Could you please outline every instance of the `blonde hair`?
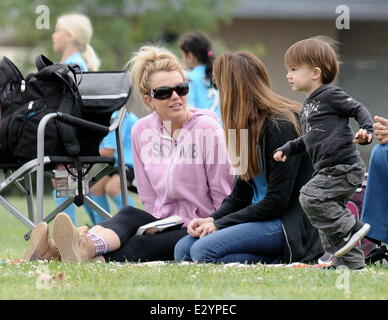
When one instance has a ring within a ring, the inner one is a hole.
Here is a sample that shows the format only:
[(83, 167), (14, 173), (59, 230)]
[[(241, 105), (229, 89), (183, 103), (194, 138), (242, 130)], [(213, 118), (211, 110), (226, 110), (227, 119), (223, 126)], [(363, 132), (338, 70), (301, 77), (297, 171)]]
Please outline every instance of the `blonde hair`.
[(336, 41), (326, 36), (317, 36), (299, 41), (292, 45), (286, 52), (284, 62), (285, 62), (285, 66), (289, 68), (294, 66), (297, 67), (304, 64), (312, 68), (319, 67), (321, 70), (321, 79), (323, 84), (328, 84), (334, 81), (335, 78), (339, 71), (339, 64), (336, 53), (337, 45), (338, 45)]
[(89, 71), (97, 71), (100, 66), (100, 60), (92, 47), (91, 48), (90, 42), (93, 34), (93, 30), (92, 25), (90, 19), (86, 16), (82, 14), (73, 13), (69, 14), (63, 15), (58, 18), (57, 23), (60, 27), (75, 37), (75, 44), (80, 50), (81, 54), (85, 61)]
[[(165, 48), (156, 46), (144, 46), (135, 52), (133, 56), (126, 65), (130, 67), (130, 76), (134, 88), (140, 96), (148, 95), (151, 89), (150, 84), (150, 78), (153, 73), (160, 71), (175, 71), (179, 72), (184, 80), (186, 80), (185, 70), (180, 60), (172, 52)], [(145, 108), (150, 111), (146, 105)]]
[(260, 168), (259, 163), (264, 159), (260, 149), (257, 145), (265, 127), (265, 122), (270, 119), (277, 121), (286, 121), (290, 123), (298, 134), (302, 133), (297, 119), (297, 115), (301, 109), (301, 105), (297, 102), (289, 100), (277, 94), (272, 90), (267, 70), (261, 60), (249, 52), (240, 51), (235, 53), (227, 53), (220, 56), (214, 61), (213, 71), (217, 86), (219, 88), (221, 105), (221, 111), (227, 143), (228, 141), (228, 130), (232, 129), (236, 130), (236, 139), (231, 141), (234, 145), (229, 155), (240, 157), (240, 144), (245, 142), (240, 139), (241, 135), (240, 130), (244, 129), (248, 129), (248, 165), (247, 172), (240, 177), (247, 181), (256, 177), (260, 172)]

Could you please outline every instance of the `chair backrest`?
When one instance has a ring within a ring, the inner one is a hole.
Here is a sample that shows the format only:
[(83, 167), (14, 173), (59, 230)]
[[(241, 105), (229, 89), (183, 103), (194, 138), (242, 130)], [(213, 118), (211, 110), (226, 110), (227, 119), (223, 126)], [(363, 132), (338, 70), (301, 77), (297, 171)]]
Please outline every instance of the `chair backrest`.
[(77, 74), (77, 80), (79, 83), (79, 90), (82, 97), (83, 107), (83, 111), (97, 113), (111, 112), (117, 110), (127, 103), (131, 93), (131, 89), (128, 71), (111, 71), (109, 72), (86, 72)]
[[(131, 88), (128, 71), (109, 71), (107, 72), (85, 72), (77, 74), (77, 79), (79, 91), (82, 99), (82, 109), (83, 119), (97, 123), (106, 126), (110, 126), (111, 117), (112, 113), (126, 104), (131, 94)], [(86, 129), (79, 129), (79, 135), (80, 145), (83, 146), (88, 145), (93, 149), (101, 143), (103, 136), (99, 136), (95, 134), (91, 135)], [(83, 155), (83, 151), (81, 147), (81, 155)]]

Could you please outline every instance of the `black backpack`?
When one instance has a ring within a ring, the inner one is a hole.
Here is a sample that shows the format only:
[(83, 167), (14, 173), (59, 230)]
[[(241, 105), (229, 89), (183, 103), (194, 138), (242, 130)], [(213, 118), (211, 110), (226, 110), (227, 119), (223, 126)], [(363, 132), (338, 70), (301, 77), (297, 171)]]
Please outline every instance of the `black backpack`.
[[(21, 164), (36, 158), (37, 130), (40, 121), (46, 114), (54, 112), (61, 112), (82, 118), (82, 102), (76, 82), (76, 65), (67, 65), (54, 63), (44, 56), (40, 54), (36, 59), (37, 72), (28, 74), (25, 79), (13, 62), (5, 57), (0, 62), (0, 163), (16, 165)], [(69, 125), (55, 120), (48, 123), (45, 133), (45, 155), (76, 156), (80, 154), (80, 147), (77, 136), (77, 129)], [(89, 155), (98, 155), (98, 147), (97, 150), (83, 151)]]

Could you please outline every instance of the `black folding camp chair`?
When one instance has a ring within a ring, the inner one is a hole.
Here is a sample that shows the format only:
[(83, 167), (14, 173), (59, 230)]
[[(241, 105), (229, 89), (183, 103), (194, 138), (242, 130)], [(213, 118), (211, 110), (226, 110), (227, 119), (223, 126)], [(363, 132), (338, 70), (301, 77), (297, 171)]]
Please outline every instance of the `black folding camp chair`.
[[(59, 165), (63, 165), (71, 171), (68, 167), (76, 165), (74, 157), (66, 156), (52, 156), (44, 153), (45, 131), (47, 123), (55, 119), (75, 127), (79, 130), (79, 136), (81, 148), (80, 155), (77, 159), (84, 169), (84, 178), (77, 175), (71, 179), (77, 182), (81, 177), (91, 186), (112, 170), (115, 162), (114, 157), (88, 156), (82, 156), (82, 145), (91, 143), (99, 145), (103, 136), (107, 135), (111, 131), (115, 131), (116, 136), (119, 170), (123, 205), (127, 205), (127, 185), (121, 133), (121, 127), (126, 111), (126, 105), (131, 92), (128, 73), (124, 71), (115, 72), (88, 72), (77, 75), (83, 106), (82, 105), (83, 119), (58, 112), (45, 115), (39, 123), (37, 134), (37, 158), (27, 162), (22, 165), (0, 164), (0, 205), (25, 225), (29, 230), (24, 237), (28, 241), (32, 228), (41, 221), (49, 222), (54, 219), (56, 215), (62, 211), (75, 201), (77, 195), (77, 191), (60, 205), (50, 212), (45, 212), (44, 199), (44, 176), (55, 177), (54, 171)], [(9, 202), (4, 195), (5, 191), (14, 184), (26, 197), (28, 211), (26, 215)], [(112, 216), (107, 212), (84, 193), (84, 201), (93, 209), (106, 218)], [(111, 124), (111, 114), (117, 110), (117, 116)], [(36, 182), (33, 182), (33, 175), (36, 175)]]

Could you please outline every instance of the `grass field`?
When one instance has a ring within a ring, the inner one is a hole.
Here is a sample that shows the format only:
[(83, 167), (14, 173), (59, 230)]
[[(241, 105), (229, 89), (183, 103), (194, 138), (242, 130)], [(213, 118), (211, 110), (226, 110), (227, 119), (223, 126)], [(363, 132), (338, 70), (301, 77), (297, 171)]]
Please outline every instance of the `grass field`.
[[(263, 265), (202, 265), (191, 264), (187, 265), (175, 264), (147, 264), (85, 263), (81, 264), (55, 262), (13, 263), (9, 260), (21, 258), (27, 245), (23, 238), (26, 228), (12, 216), (0, 207), (0, 260), (4, 260), (0, 265), (0, 299), (127, 299), (184, 300), (194, 299), (198, 300), (217, 299), (227, 300), (276, 299), (369, 299), (384, 300), (388, 299), (388, 266), (372, 266), (361, 272), (342, 270), (323, 270), (316, 268), (275, 268)], [(88, 218), (81, 208), (79, 218), (81, 223), (87, 222)], [(53, 204), (51, 198), (46, 198), (45, 207), (50, 208)], [(21, 199), (16, 201), (18, 207), (24, 208)]]

